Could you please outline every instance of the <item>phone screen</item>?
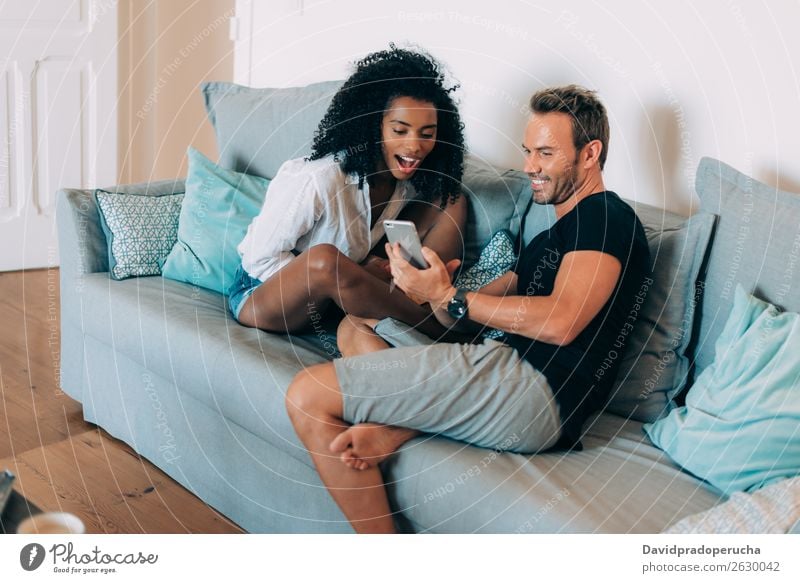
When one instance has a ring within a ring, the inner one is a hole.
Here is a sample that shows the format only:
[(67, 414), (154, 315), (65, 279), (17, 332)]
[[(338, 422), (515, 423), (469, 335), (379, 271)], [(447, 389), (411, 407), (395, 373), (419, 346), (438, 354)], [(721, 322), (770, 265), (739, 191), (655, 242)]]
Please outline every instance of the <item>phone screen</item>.
[(415, 267), (419, 269), (425, 269), (430, 267), (422, 254), (421, 245), (415, 225), (409, 221), (392, 221), (386, 220), (384, 223), (387, 239), (391, 244), (399, 243), (405, 259)]

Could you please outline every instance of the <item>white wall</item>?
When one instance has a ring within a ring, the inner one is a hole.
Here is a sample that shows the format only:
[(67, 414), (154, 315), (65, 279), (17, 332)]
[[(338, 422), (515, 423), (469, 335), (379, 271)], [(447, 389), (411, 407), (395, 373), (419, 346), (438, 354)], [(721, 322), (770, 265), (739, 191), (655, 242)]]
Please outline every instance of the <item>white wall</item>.
[(234, 0), (171, 0), (167, 2), (152, 0), (118, 0), (119, 12), (119, 173), (118, 184), (172, 178), (187, 175), (186, 149), (191, 145), (213, 159), (216, 155), (216, 144), (212, 127), (208, 122), (199, 86), (205, 80), (231, 81), (233, 73), (233, 44), (229, 37), (229, 18), (234, 14)]
[(798, 74), (800, 3), (720, 0), (657, 2), (563, 0), (559, 3), (513, 0), (486, 2), (404, 0), (398, 3), (363, 0), (271, 0), (237, 0), (240, 34), (235, 60), (235, 81), (255, 86), (288, 86), (346, 77), (352, 62), (370, 51), (386, 47), (390, 41), (419, 43), (447, 65), (462, 84), (461, 101), (470, 150), (496, 164), (517, 167), (523, 163), (518, 149), (530, 94), (543, 86), (576, 82), (599, 91), (610, 112), (612, 134), (605, 184), (623, 196), (688, 214), (697, 203), (693, 190), (694, 171), (701, 156), (714, 156), (769, 184), (800, 192), (800, 84)]

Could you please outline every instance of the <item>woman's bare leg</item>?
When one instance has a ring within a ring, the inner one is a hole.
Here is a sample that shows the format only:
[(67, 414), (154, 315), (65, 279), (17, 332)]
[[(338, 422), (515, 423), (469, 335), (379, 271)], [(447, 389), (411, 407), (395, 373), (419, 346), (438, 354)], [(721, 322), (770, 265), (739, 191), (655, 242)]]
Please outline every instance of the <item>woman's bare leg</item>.
[[(392, 317), (415, 326), (433, 338), (440, 338), (446, 332), (427, 308), (417, 305), (397, 289), (391, 292), (387, 283), (344, 255), (333, 245), (321, 244), (307, 250), (257, 288), (245, 302), (240, 312), (239, 321), (244, 325), (276, 332), (291, 332), (307, 328), (333, 301), (346, 313), (369, 318)], [(433, 249), (446, 261), (460, 256), (463, 248), (463, 234), (467, 211), (466, 200), (463, 196), (453, 204), (448, 204), (444, 210), (433, 204), (418, 202), (409, 204), (402, 215), (417, 224), (423, 243)], [(382, 245), (377, 245), (375, 250), (382, 250)]]
[(444, 329), (436, 320), (429, 308), (417, 305), (398, 289), (391, 292), (389, 286), (343, 254), (333, 245), (322, 244), (312, 247), (297, 257), (257, 288), (246, 301), (239, 314), (239, 323), (268, 331), (289, 332), (305, 329), (334, 301), (344, 312), (359, 316), (375, 318), (392, 317), (418, 326), (427, 333), (440, 334)]
[(329, 445), (341, 433), (350, 427), (342, 418), (342, 397), (333, 362), (307, 368), (298, 374), (289, 386), (286, 396), (286, 407), (297, 434), (309, 452), (323, 482), (333, 498), (356, 531), (360, 533), (394, 533), (395, 528), (382, 476), (379, 467), (373, 467), (360, 471), (352, 469), (341, 463), (339, 455), (330, 453)]

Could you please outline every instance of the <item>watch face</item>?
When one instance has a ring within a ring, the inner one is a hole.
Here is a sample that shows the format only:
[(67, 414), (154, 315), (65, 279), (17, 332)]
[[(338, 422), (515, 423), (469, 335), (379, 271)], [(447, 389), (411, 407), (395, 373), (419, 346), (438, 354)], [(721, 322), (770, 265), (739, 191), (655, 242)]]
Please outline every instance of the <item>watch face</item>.
[(452, 300), (448, 306), (448, 311), (451, 317), (456, 318), (462, 318), (467, 312), (467, 308), (466, 304), (462, 301), (456, 300)]

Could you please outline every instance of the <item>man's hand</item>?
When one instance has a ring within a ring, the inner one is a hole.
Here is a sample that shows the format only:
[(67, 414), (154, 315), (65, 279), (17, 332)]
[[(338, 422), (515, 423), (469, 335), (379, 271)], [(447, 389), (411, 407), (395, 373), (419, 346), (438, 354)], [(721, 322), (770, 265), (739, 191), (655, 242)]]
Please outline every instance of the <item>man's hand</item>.
[(455, 289), (452, 285), (452, 277), (461, 262), (459, 259), (454, 259), (445, 264), (435, 252), (427, 247), (422, 247), (422, 253), (429, 265), (428, 269), (417, 269), (402, 257), (399, 243), (393, 245), (386, 243), (386, 250), (389, 261), (392, 276), (396, 285), (409, 296), (423, 303), (429, 303), (433, 310), (439, 309), (446, 305), (455, 294)]

